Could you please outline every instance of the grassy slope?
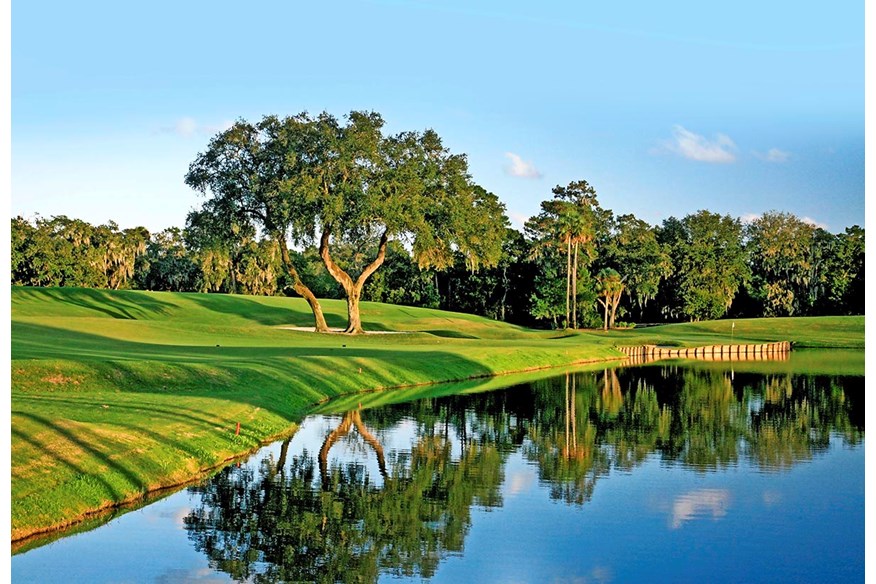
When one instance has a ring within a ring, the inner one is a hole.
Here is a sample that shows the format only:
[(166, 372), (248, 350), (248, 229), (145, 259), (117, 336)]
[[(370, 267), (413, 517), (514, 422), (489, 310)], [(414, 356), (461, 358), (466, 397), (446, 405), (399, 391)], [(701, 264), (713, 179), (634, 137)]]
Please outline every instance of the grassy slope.
[[(329, 398), (368, 390), (459, 379), (617, 357), (613, 344), (726, 343), (726, 322), (620, 331), (571, 334), (534, 331), (468, 315), (363, 302), (366, 330), (407, 331), (411, 334), (359, 336), (319, 335), (282, 329), (313, 324), (306, 304), (300, 299), (69, 289), (12, 288), (12, 539), (66, 523), (107, 505), (136, 498), (147, 491), (181, 482), (292, 428), (294, 421)], [(771, 321), (737, 321), (736, 341), (792, 340), (863, 347), (863, 319), (823, 321), (830, 332), (813, 333), (815, 320), (788, 319), (784, 328)], [(329, 326), (344, 325), (345, 304), (340, 301), (324, 301)]]

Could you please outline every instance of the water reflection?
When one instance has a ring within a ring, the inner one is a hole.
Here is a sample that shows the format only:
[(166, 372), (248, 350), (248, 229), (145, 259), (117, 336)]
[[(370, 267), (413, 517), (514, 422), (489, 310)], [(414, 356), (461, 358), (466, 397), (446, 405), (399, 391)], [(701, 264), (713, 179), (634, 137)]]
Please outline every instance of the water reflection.
[[(258, 469), (230, 468), (199, 489), (203, 501), (184, 521), (197, 548), (208, 555), (214, 567), (240, 579), (269, 582), (284, 581), (375, 581), (380, 572), (430, 577), (445, 554), (462, 550), (472, 506), (501, 506), (502, 458), (494, 444), (468, 440), (458, 458), (451, 455), (451, 442), (441, 433), (420, 433), (409, 451), (393, 452), (386, 462), (379, 441), (364, 425), (360, 411), (347, 413), (336, 428), (325, 438), (316, 461), (306, 449), (286, 464), (282, 453), (279, 460), (264, 459)], [(378, 486), (362, 464), (328, 464), (328, 451), (354, 426), (377, 455), (383, 480)], [(313, 488), (318, 475), (320, 487)]]
[[(371, 409), (350, 411), (328, 419), (331, 425), (319, 439), (290, 454), (287, 440), (277, 457), (264, 458), (256, 465), (228, 468), (194, 491), (201, 494), (200, 502), (184, 520), (191, 542), (209, 558), (211, 566), (241, 581), (375, 581), (380, 574), (431, 577), (444, 557), (461, 553), (472, 522), (472, 508), (501, 508), (506, 461), (511, 453), (520, 453), (537, 469), (539, 481), (555, 500), (580, 507), (590, 501), (600, 480), (614, 470), (629, 472), (651, 459), (705, 473), (737, 465), (742, 459), (765, 472), (779, 472), (829, 449), (831, 435), (855, 446), (864, 440), (863, 378), (747, 373), (664, 365), (575, 374), (484, 394), (451, 396)], [(670, 526), (675, 530), (695, 518), (723, 519), (733, 502), (728, 490), (696, 488), (672, 500)], [(332, 448), (341, 443), (355, 446), (361, 456), (336, 456)], [(504, 491), (513, 494), (526, 487), (514, 475)], [(399, 437), (410, 434), (410, 442), (398, 447)]]
[(671, 525), (672, 529), (679, 529), (683, 523), (705, 516), (711, 516), (714, 520), (726, 515), (731, 496), (729, 491), (724, 489), (700, 489), (679, 496), (673, 503)]

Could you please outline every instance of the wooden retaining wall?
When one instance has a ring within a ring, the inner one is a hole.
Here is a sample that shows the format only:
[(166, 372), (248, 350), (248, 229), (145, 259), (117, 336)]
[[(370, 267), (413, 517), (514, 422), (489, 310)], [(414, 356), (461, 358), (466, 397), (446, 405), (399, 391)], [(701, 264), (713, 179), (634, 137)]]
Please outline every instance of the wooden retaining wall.
[(710, 360), (749, 360), (786, 359), (791, 349), (791, 343), (786, 341), (758, 344), (747, 344), (713, 345), (698, 347), (664, 347), (653, 345), (615, 347), (628, 357), (633, 359), (647, 361), (662, 359), (676, 358)]

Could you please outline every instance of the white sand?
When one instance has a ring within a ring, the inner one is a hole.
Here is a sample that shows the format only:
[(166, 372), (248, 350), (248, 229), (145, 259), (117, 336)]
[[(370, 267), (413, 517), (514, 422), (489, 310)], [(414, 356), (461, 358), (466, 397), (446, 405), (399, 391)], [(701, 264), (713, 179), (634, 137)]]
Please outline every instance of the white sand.
[[(279, 329), (290, 330), (300, 332), (315, 332), (315, 327), (306, 327), (284, 326), (280, 326)], [(371, 335), (374, 334), (410, 334), (410, 331), (365, 331), (365, 334)], [(334, 333), (343, 334), (345, 329), (341, 328), (331, 328), (329, 332)]]

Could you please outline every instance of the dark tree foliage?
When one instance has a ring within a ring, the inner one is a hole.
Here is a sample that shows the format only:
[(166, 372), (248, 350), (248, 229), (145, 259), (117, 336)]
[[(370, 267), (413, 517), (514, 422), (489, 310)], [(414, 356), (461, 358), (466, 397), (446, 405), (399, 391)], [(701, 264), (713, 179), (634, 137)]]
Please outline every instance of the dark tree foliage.
[(647, 307), (657, 296), (661, 282), (670, 275), (672, 267), (668, 247), (658, 241), (656, 230), (644, 221), (628, 213), (612, 219), (598, 248), (599, 258), (594, 262), (596, 271), (607, 268), (615, 270), (621, 275), (625, 289), (620, 310), (634, 315), (641, 320)]
[(152, 236), (146, 247), (146, 253), (138, 259), (136, 274), (136, 281), (139, 288), (158, 291), (171, 291), (178, 292), (199, 290), (200, 271), (192, 255), (187, 251), (180, 228), (168, 228)]
[(821, 301), (816, 312), (820, 314), (864, 314), (865, 290), (865, 236), (864, 229), (856, 225), (832, 237), (819, 229), (821, 246), (820, 253), (822, 264), (817, 281), (823, 286), (823, 292), (820, 297), (816, 295), (816, 302)]
[(202, 212), (213, 215), (209, 222), (221, 226), (217, 231), (225, 236), (234, 231), (234, 225), (242, 225), (245, 230), (261, 231), (276, 243), (281, 261), (294, 291), (307, 301), (313, 313), (316, 331), (329, 331), (319, 301), (302, 279), (290, 257), (289, 243), (304, 244), (312, 239), (314, 227), (313, 214), (315, 204), (296, 186), (311, 158), (306, 148), (315, 141), (319, 142), (308, 122), (295, 118), (280, 119), (274, 116), (267, 116), (254, 125), (242, 120), (212, 138), (206, 151), (199, 154), (191, 164), (185, 178), (186, 184), (208, 197)]
[(564, 281), (567, 264), (566, 259), (558, 249), (547, 249), (539, 252), (532, 264), (537, 266), (532, 281), (532, 290), (528, 297), (530, 315), (536, 323), (543, 326), (547, 323), (550, 329), (558, 329), (565, 326), (565, 318), (564, 303), (568, 296), (568, 281)]
[[(540, 204), (540, 213), (526, 221), (525, 229), (533, 244), (531, 258), (545, 258), (549, 267), (544, 272), (554, 272), (557, 251), (565, 256), (565, 286), (563, 327), (568, 328), (579, 328), (579, 307), (582, 313), (580, 321), (586, 324), (594, 296), (592, 287), (587, 285), (592, 282), (589, 266), (598, 256), (599, 241), (603, 238), (612, 214), (598, 205), (595, 188), (584, 180), (578, 180), (565, 186), (558, 185), (552, 189), (553, 198)], [(559, 307), (552, 305), (555, 285), (542, 277), (540, 281), (548, 288), (536, 291), (532, 297), (534, 314), (538, 318), (550, 318), (554, 324)]]
[(435, 272), (430, 270), (422, 270), (416, 263), (409, 252), (397, 241), (390, 241), (387, 247), (386, 258), (380, 271), (376, 272), (363, 288), (362, 300), (431, 308), (437, 308), (439, 304), (438, 292), (435, 282)]
[(672, 264), (672, 274), (664, 281), (663, 292), (659, 300), (664, 317), (670, 320), (686, 319), (691, 320), (716, 319), (726, 314), (739, 289), (748, 279), (750, 274), (742, 239), (742, 226), (740, 220), (703, 210), (679, 220), (671, 217), (665, 221), (658, 234), (658, 242), (665, 245), (669, 252)]
[(791, 316), (807, 313), (811, 298), (814, 252), (813, 242), (815, 227), (787, 213), (769, 212), (751, 222), (746, 228), (746, 247), (752, 278), (748, 286), (751, 296), (760, 302), (763, 314), (767, 316)]
[(201, 271), (201, 292), (239, 292), (237, 277), (245, 246), (256, 239), (256, 230), (252, 224), (231, 209), (222, 206), (222, 200), (207, 201), (200, 210), (193, 210), (188, 214), (183, 235), (186, 247), (192, 254)]
[(835, 235), (806, 223), (788, 213), (770, 212), (748, 225), (746, 247), (752, 278), (734, 302), (732, 315), (750, 317), (792, 315), (847, 315), (864, 313), (864, 230), (855, 225)]
[(436, 275), (437, 289), (440, 296), (441, 309), (475, 314), (518, 324), (533, 324), (533, 319), (530, 311), (529, 298), (532, 292), (536, 266), (530, 259), (530, 245), (519, 231), (507, 227), (502, 245), (502, 255), (498, 265), (473, 272), (467, 269), (463, 256), (457, 255), (453, 267)]
[[(317, 245), (326, 270), (339, 284), (348, 303), (348, 333), (363, 333), (359, 305), (365, 284), (384, 263), (389, 240), (407, 241), (420, 268), (443, 269), (451, 264), (454, 252), (462, 254), (472, 270), (498, 262), (501, 229), (507, 222), (503, 205), (496, 196), (471, 182), (465, 155), (450, 153), (434, 130), (383, 135), (384, 119), (376, 112), (352, 111), (343, 124), (326, 112), (313, 116), (306, 113), (282, 119), (268, 115), (255, 125), (241, 120), (212, 139), (207, 150), (194, 160), (186, 177), (187, 184), (208, 196), (211, 207), (204, 210), (248, 222), (269, 235), (280, 247), (280, 256), (296, 292), (309, 301), (318, 331), (327, 331), (320, 304), (292, 262), (287, 244)], [(344, 264), (337, 247), (364, 237), (378, 240), (373, 254), (361, 263)]]
[[(236, 579), (258, 582), (298, 581), (319, 582), (375, 582), (382, 571), (399, 576), (431, 578), (444, 555), (461, 552), (470, 525), (472, 505), (500, 506), (499, 486), (504, 478), (500, 470), (505, 459), (492, 443), (471, 442), (459, 456), (446, 436), (422, 429), (411, 451), (382, 462), (382, 486), (359, 465), (329, 465), (327, 453), (333, 435), (345, 435), (352, 429), (343, 425), (350, 415), (359, 416), (359, 411), (349, 413), (320, 449), (319, 462), (305, 452), (288, 462), (266, 459), (257, 472), (229, 467), (201, 487), (193, 488), (202, 496), (202, 504), (185, 518), (185, 526), (196, 549), (204, 553), (214, 568), (228, 573)], [(383, 452), (378, 440), (360, 421), (356, 428), (378, 452)]]

